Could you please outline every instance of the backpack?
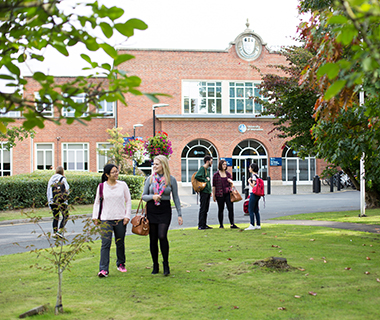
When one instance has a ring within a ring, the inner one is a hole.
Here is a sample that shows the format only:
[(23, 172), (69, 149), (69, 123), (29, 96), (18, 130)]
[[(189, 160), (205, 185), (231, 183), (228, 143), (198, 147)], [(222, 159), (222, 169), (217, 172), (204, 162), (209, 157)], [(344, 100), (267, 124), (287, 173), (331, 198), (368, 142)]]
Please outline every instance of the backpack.
[(57, 203), (61, 204), (68, 200), (68, 193), (65, 187), (65, 185), (62, 181), (62, 179), (65, 177), (63, 176), (62, 176), (59, 181), (53, 184), (52, 185), (53, 203)]
[(257, 175), (256, 178), (256, 183), (255, 187), (252, 188), (252, 193), (253, 193), (258, 196), (264, 196), (264, 181), (260, 178)]
[(205, 182), (201, 182), (196, 179), (195, 180), (195, 176), (197, 172), (196, 172), (192, 175), (191, 180), (192, 186), (195, 192), (198, 193), (202, 191), (206, 186), (207, 183)]

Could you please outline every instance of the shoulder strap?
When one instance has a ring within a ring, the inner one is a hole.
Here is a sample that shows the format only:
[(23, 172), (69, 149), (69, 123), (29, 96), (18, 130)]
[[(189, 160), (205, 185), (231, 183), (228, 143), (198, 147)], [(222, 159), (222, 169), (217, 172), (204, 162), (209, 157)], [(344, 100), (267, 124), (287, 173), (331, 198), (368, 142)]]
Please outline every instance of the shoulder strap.
[(61, 182), (64, 177), (65, 176), (62, 176), (59, 181), (60, 184)]
[(98, 220), (100, 220), (102, 211), (103, 203), (103, 189), (104, 183), (100, 183), (99, 186), (99, 198), (100, 202), (99, 207)]

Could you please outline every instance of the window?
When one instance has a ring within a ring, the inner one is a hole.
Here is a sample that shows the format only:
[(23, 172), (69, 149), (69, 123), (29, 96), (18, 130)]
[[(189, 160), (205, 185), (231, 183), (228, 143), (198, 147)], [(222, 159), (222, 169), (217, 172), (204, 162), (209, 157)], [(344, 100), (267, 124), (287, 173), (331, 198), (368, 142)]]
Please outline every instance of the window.
[(52, 101), (50, 96), (45, 96), (42, 100), (38, 92), (35, 92), (36, 106), (36, 110), (42, 113), (42, 115), (46, 116), (47, 117), (53, 117), (54, 115), (54, 113)]
[(46, 170), (50, 169), (53, 165), (53, 144), (49, 143), (38, 143), (40, 144), (36, 144), (36, 168), (39, 170)]
[(222, 113), (222, 82), (205, 82), (187, 81), (183, 83), (183, 97), (184, 113), (190, 113), (213, 114), (218, 114)]
[[(110, 159), (110, 156), (106, 155), (103, 155), (98, 152), (97, 153), (97, 172), (103, 172), (103, 169)], [(109, 150), (112, 146), (112, 144), (106, 143), (97, 143), (97, 150), (101, 150), (105, 151)]]
[(62, 143), (63, 161), (63, 166), (65, 170), (82, 171), (87, 171), (89, 170), (88, 166), (89, 162), (88, 143)]
[(114, 112), (116, 103), (114, 102), (108, 102), (104, 100), (100, 101), (99, 100), (100, 108), (98, 109), (98, 113), (103, 114), (104, 117), (112, 117), (114, 116)]
[[(70, 106), (66, 107), (63, 107), (62, 110), (62, 115), (65, 117), (75, 117), (75, 109)], [(71, 97), (74, 103), (80, 104), (85, 102), (85, 94), (79, 94), (81, 95)], [(82, 117), (88, 116), (86, 112), (82, 114)], [(84, 111), (88, 111), (87, 105), (84, 109)]]
[(230, 114), (260, 114), (263, 110), (263, 106), (253, 100), (256, 97), (263, 99), (263, 97), (260, 93), (259, 84), (250, 82), (230, 82), (229, 87), (229, 92)]
[(0, 108), (0, 117), (4, 117), (15, 118), (21, 117), (21, 112), (19, 111), (10, 111), (5, 113), (6, 108)]
[(0, 142), (0, 176), (10, 176), (12, 172), (11, 171), (11, 166), (12, 150), (8, 150), (4, 148), (4, 143), (2, 142)]

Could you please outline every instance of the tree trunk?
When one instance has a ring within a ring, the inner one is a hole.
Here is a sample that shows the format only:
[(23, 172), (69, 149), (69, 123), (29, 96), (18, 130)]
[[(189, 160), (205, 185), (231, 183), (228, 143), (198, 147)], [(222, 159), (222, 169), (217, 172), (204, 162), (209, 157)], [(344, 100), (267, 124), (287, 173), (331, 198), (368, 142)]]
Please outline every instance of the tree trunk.
[(59, 313), (63, 313), (62, 296), (62, 279), (63, 271), (59, 266), (58, 268), (58, 284), (57, 297), (55, 309), (55, 315), (58, 315)]
[(366, 188), (365, 200), (366, 204), (366, 208), (370, 209), (377, 208), (379, 207), (380, 201), (380, 197), (379, 193), (370, 189), (371, 190), (367, 190)]

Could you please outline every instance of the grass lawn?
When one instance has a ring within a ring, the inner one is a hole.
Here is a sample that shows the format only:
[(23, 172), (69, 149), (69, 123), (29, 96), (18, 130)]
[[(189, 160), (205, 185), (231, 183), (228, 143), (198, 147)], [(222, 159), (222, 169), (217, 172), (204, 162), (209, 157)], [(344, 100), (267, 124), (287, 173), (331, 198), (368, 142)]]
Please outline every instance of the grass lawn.
[(333, 212), (324, 212), (316, 213), (300, 214), (283, 217), (275, 218), (272, 220), (309, 220), (328, 221), (347, 222), (351, 223), (372, 224), (380, 224), (380, 209), (366, 209), (366, 217), (359, 217), (360, 210), (349, 211)]
[[(0, 211), (0, 221), (11, 220), (22, 219), (26, 219), (26, 216), (22, 213), (25, 211), (31, 212), (31, 209), (26, 209), (22, 210), (14, 210)], [(93, 208), (93, 204), (88, 205), (79, 205), (71, 206), (70, 211), (70, 215), (81, 215), (88, 214), (92, 213)], [(52, 216), (51, 210), (47, 207), (45, 208), (35, 208), (33, 212), (34, 216), (48, 217)], [(140, 200), (132, 200), (132, 209), (137, 209)]]
[[(165, 277), (161, 274), (151, 275), (151, 263), (148, 238), (134, 235), (126, 237), (127, 273), (117, 272), (115, 264), (115, 245), (112, 244), (110, 274), (108, 278), (97, 278), (100, 246), (99, 240), (93, 244), (93, 250), (80, 254), (73, 263), (71, 270), (63, 274), (63, 305), (65, 313), (57, 317), (53, 315), (57, 285), (57, 275), (28, 267), (34, 264), (45, 265), (48, 261), (29, 252), (0, 257), (0, 268), (3, 272), (0, 287), (1, 319), (16, 319), (19, 314), (42, 304), (51, 303), (47, 314), (36, 316), (32, 319), (111, 319), (115, 320), (130, 319), (324, 319), (367, 319), (379, 319), (380, 289), (380, 240), (378, 235), (368, 233), (317, 227), (282, 225), (265, 225), (262, 230), (248, 231), (224, 229), (205, 230), (187, 229), (169, 231), (171, 276)], [(272, 256), (284, 257), (294, 269), (290, 271), (279, 271), (252, 265), (257, 260)]]

